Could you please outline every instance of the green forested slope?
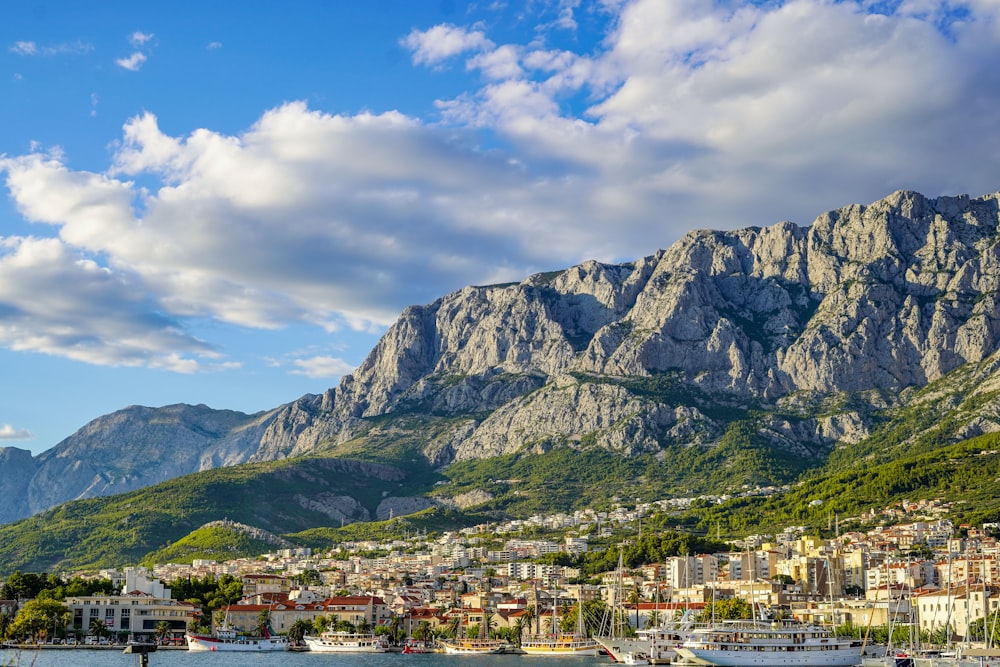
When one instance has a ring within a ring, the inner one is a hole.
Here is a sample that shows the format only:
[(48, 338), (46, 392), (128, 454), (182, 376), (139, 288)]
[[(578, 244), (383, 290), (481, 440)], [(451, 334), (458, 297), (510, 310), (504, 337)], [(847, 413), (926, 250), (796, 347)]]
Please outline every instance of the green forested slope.
[(351, 495), (372, 514), (384, 495), (408, 495), (422, 490), (420, 481), (395, 468), (335, 459), (308, 458), (209, 470), (125, 494), (70, 502), (22, 521), (0, 526), (0, 574), (20, 570), (82, 569), (137, 563), (148, 553), (164, 547), (209, 522), (228, 519), (276, 533), (292, 532), (340, 522), (304, 500)]

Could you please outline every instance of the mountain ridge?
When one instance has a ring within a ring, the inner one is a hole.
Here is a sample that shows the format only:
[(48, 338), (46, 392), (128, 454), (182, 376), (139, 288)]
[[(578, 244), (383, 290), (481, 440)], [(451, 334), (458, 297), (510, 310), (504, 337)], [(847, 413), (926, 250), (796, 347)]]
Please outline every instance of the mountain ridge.
[[(791, 454), (797, 462), (780, 475), (822, 464), (837, 447), (865, 440), (878, 426), (879, 409), (900, 406), (908, 394), (966, 366), (977, 366), (979, 386), (998, 386), (996, 355), (1000, 338), (1000, 218), (997, 195), (928, 198), (900, 190), (870, 205), (851, 205), (822, 214), (807, 228), (787, 222), (728, 231), (694, 230), (666, 249), (631, 262), (610, 265), (592, 261), (504, 285), (464, 287), (429, 304), (407, 307), (359, 367), (335, 387), (253, 416), (189, 405), (152, 409), (131, 408), (100, 418), (30, 463), (15, 451), (0, 449), (0, 456), (18, 464), (0, 467), (0, 490), (24, 488), (28, 502), (1, 516), (0, 522), (33, 513), (67, 499), (112, 493), (154, 478), (138, 474), (140, 456), (147, 467), (176, 475), (212, 467), (314, 455), (358, 455), (388, 463), (399, 457), (433, 469), (486, 457), (544, 453), (555, 447), (597, 447), (626, 456), (673, 456), (693, 448), (706, 450), (734, 440)], [(954, 437), (998, 431), (994, 399), (987, 400)]]

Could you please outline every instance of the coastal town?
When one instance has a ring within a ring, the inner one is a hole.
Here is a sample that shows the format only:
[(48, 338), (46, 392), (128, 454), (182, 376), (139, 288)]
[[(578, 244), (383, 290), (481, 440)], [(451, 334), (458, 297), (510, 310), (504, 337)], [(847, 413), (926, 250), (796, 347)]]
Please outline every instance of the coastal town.
[[(531, 630), (575, 630), (574, 610), (618, 609), (626, 632), (631, 635), (721, 609), (726, 602), (742, 601), (747, 608), (866, 637), (872, 628), (905, 627), (936, 644), (983, 639), (984, 618), (1000, 606), (1000, 555), (995, 526), (957, 526), (944, 517), (949, 507), (941, 502), (901, 503), (861, 517), (872, 529), (840, 532), (823, 539), (796, 525), (775, 534), (748, 535), (723, 552), (679, 555), (634, 567), (619, 567), (589, 577), (574, 564), (599, 541), (622, 537), (622, 544), (642, 538), (643, 522), (681, 501), (673, 500), (617, 507), (607, 512), (584, 511), (533, 517), (428, 536), (419, 534), (403, 539), (342, 543), (322, 554), (307, 548), (278, 550), (252, 558), (102, 570), (86, 575), (110, 581), (117, 593), (65, 597), (65, 616), (44, 625), (33, 637), (11, 636), (18, 614), (30, 605), (26, 599), (0, 600), (0, 613), (8, 641), (91, 646), (133, 640), (154, 641), (162, 646), (185, 647), (191, 628), (226, 628), (239, 633), (261, 632), (261, 618), (274, 636), (295, 635), (294, 628), (336, 628), (385, 636), (396, 647), (417, 639), (431, 646), (435, 639), (467, 632), (505, 639), (510, 647)], [(167, 583), (223, 577), (239, 583), (237, 597), (209, 613), (194, 602), (176, 598)], [(594, 634), (608, 631), (590, 618), (583, 625)]]

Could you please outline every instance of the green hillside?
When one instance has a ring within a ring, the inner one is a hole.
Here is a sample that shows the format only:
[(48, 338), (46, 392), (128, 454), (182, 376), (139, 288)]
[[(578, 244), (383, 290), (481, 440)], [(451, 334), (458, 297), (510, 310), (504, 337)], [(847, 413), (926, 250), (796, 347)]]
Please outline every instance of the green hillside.
[(424, 491), (426, 482), (396, 468), (340, 459), (305, 458), (216, 469), (171, 480), (145, 489), (114, 496), (73, 501), (24, 520), (0, 526), (0, 575), (16, 570), (39, 571), (60, 568), (83, 569), (139, 563), (148, 553), (168, 546), (209, 522), (228, 519), (276, 533), (293, 532), (341, 522), (319, 510), (316, 504), (340, 495), (355, 498), (373, 517), (378, 503), (387, 495), (410, 495)]
[[(815, 531), (829, 531), (834, 516), (842, 529), (853, 528), (864, 510), (884, 508), (900, 501), (941, 498), (955, 521), (976, 523), (1000, 519), (1000, 433), (955, 443), (964, 426), (976, 419), (992, 419), (997, 395), (984, 389), (975, 367), (967, 366), (924, 388), (903, 393), (899, 407), (886, 409), (887, 397), (874, 395), (800, 396), (776, 406), (742, 406), (680, 386), (670, 374), (649, 378), (612, 379), (588, 377), (589, 381), (619, 383), (631, 392), (667, 404), (697, 407), (725, 429), (712, 446), (664, 444), (658, 453), (629, 457), (598, 447), (588, 435), (575, 442), (547, 441), (507, 456), (456, 463), (434, 471), (421, 451), (447, 441), (457, 418), (415, 411), (366, 419), (354, 440), (331, 447), (323, 456), (210, 470), (122, 495), (71, 502), (25, 520), (0, 527), (0, 575), (16, 570), (84, 569), (144, 562), (243, 557), (275, 548), (245, 534), (202, 528), (206, 523), (227, 519), (281, 536), (292, 544), (323, 549), (337, 542), (402, 536), (441, 531), (493, 520), (584, 508), (607, 509), (614, 504), (711, 494), (734, 496), (720, 505), (702, 499), (687, 511), (672, 511), (669, 526), (732, 537), (802, 524)], [(869, 437), (830, 452), (777, 446), (764, 433), (776, 420), (796, 425), (810, 415), (836, 415), (861, 412), (874, 424)], [(381, 501), (389, 497), (432, 496), (443, 506), (387, 522), (371, 522)], [(774, 496), (744, 495), (744, 490), (777, 485), (790, 489)], [(460, 503), (466, 511), (445, 510)]]
[(740, 535), (749, 532), (770, 532), (791, 525), (804, 525), (820, 533), (830, 533), (831, 520), (835, 518), (841, 530), (869, 527), (858, 518), (865, 510), (886, 508), (902, 501), (941, 500), (947, 509), (945, 515), (957, 523), (981, 524), (1000, 520), (1000, 434), (989, 434), (930, 451), (905, 455), (892, 462), (870, 465), (863, 461), (848, 470), (817, 473), (807, 476), (787, 492), (776, 496), (741, 498), (688, 513), (685, 518), (690, 526), (704, 532), (720, 531), (724, 535)]

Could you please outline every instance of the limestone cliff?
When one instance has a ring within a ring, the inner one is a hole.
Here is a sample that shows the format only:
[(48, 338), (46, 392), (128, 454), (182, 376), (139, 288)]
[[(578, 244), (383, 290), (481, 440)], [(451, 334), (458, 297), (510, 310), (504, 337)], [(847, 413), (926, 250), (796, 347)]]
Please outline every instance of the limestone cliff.
[[(981, 397), (964, 418), (958, 436), (1000, 429), (996, 399), (982, 388), (1000, 386), (997, 358), (1000, 339), (1000, 216), (997, 195), (930, 198), (903, 190), (870, 205), (853, 205), (820, 215), (808, 228), (784, 222), (766, 228), (691, 232), (669, 248), (619, 266), (591, 262), (506, 285), (468, 286), (427, 305), (408, 307), (355, 371), (322, 395), (308, 395), (268, 413), (251, 416), (179, 405), (156, 410), (133, 408), (99, 419), (36, 460), (0, 468), (0, 487), (6, 495), (28, 499), (15, 512), (35, 512), (61, 500), (124, 490), (208, 467), (358, 448), (376, 428), (419, 442), (424, 457), (436, 467), (471, 458), (542, 451), (554, 446), (601, 447), (625, 456), (663, 452), (666, 446), (711, 448), (727, 429), (726, 410), (755, 411), (757, 433), (774, 447), (819, 462), (838, 444), (861, 442), (870, 432), (874, 411), (926, 398), (913, 391), (964, 368), (974, 380), (964, 391)], [(415, 414), (439, 419), (433, 435), (416, 432), (400, 418)], [(346, 515), (356, 511), (343, 499), (335, 513)]]

